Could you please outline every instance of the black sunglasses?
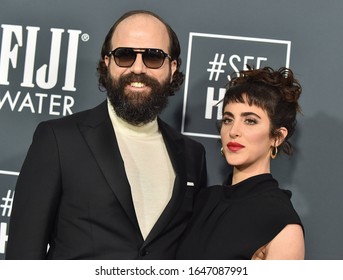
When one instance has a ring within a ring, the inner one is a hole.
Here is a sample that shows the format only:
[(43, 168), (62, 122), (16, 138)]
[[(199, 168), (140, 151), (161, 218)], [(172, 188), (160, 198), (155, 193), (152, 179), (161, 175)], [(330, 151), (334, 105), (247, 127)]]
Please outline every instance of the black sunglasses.
[(137, 53), (141, 53), (143, 62), (145, 66), (152, 69), (156, 69), (160, 68), (163, 64), (166, 57), (172, 60), (171, 56), (160, 49), (146, 48), (136, 48), (138, 49), (123, 47), (119, 47), (112, 51), (107, 54), (108, 56), (113, 55), (116, 64), (120, 67), (131, 67), (134, 63), (137, 57)]

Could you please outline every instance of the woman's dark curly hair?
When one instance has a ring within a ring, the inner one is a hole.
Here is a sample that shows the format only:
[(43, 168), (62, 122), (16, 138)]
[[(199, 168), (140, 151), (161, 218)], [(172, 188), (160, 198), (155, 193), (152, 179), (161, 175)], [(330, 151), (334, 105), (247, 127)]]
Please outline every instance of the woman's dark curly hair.
[(121, 16), (114, 24), (109, 31), (105, 38), (101, 51), (101, 57), (98, 63), (97, 71), (98, 75), (99, 89), (106, 89), (108, 81), (108, 71), (106, 65), (104, 61), (105, 56), (112, 50), (112, 46), (111, 42), (113, 34), (120, 22), (131, 16), (139, 14), (143, 14), (152, 16), (156, 18), (162, 22), (165, 26), (167, 30), (170, 40), (169, 53), (173, 60), (177, 60), (177, 68), (173, 75), (173, 79), (171, 84), (171, 88), (170, 95), (174, 95), (174, 92), (178, 90), (182, 84), (184, 80), (184, 74), (180, 70), (181, 60), (180, 55), (181, 51), (179, 42), (178, 38), (176, 34), (173, 30), (168, 23), (167, 23), (160, 17), (154, 13), (150, 11), (142, 10), (134, 10), (126, 13)]
[(235, 74), (227, 86), (226, 93), (223, 100), (223, 114), (225, 106), (229, 103), (234, 102), (244, 103), (245, 97), (249, 105), (254, 105), (259, 107), (266, 111), (271, 122), (271, 126), (270, 137), (281, 137), (279, 130), (280, 126), (287, 128), (288, 134), (282, 143), (278, 148), (286, 154), (291, 155), (293, 151), (293, 147), (289, 141), (295, 130), (296, 124), (296, 116), (301, 110), (298, 100), (302, 91), (302, 87), (294, 77), (293, 72), (289, 68), (283, 67), (276, 71), (269, 67), (253, 70), (249, 65), (247, 70), (243, 70)]

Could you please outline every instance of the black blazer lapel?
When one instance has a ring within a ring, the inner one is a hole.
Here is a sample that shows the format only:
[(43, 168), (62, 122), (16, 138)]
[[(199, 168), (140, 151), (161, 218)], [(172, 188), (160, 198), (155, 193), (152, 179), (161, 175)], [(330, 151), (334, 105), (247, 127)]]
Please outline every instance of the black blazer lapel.
[(132, 198), (130, 187), (126, 174), (123, 161), (119, 149), (111, 121), (108, 114), (106, 101), (102, 104), (90, 111), (89, 118), (83, 123), (79, 125), (81, 133), (83, 134), (84, 138), (88, 145), (103, 174), (118, 200), (131, 220), (139, 231), (139, 228), (134, 208)]

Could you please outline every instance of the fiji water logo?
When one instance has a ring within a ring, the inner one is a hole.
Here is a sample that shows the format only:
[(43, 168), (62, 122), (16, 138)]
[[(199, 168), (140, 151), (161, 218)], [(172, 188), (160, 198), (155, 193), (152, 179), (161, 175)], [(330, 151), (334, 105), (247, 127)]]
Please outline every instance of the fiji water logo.
[[(58, 91), (71, 92), (76, 91), (75, 82), (79, 42), (89, 40), (88, 34), (82, 34), (81, 30), (70, 29), (50, 28), (51, 42), (43, 42), (49, 48), (44, 53), (50, 53), (48, 63), (40, 64), (36, 62), (41, 55), (38, 50), (42, 43), (39, 39), (40, 32), (40, 27), (3, 24), (1, 26), (2, 32), (0, 60), (0, 85), (7, 86), (11, 86), (11, 90), (3, 91), (0, 92), (0, 111), (4, 106), (8, 106), (11, 110), (20, 112), (24, 110), (29, 110), (33, 113), (42, 113), (44, 107), (49, 108), (49, 114), (54, 115), (61, 115), (71, 114), (74, 103), (74, 98), (65, 94), (48, 94), (44, 92), (35, 93), (29, 92), (23, 92), (23, 88), (34, 88), (35, 86), (43, 90), (49, 90), (54, 89), (59, 81), (59, 76), (64, 76), (63, 84)], [(18, 78), (18, 74), (21, 81), (19, 85), (11, 85), (11, 77)], [(66, 51), (62, 53), (62, 44), (67, 46)], [(18, 86), (20, 90), (13, 91), (13, 86)], [(59, 70), (60, 66), (65, 64), (64, 70)]]

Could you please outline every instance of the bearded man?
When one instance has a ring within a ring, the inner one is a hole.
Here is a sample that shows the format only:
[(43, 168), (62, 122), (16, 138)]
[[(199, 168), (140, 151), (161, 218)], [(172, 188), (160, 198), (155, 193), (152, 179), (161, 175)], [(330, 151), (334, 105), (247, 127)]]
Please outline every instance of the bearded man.
[(107, 91), (107, 99), (95, 108), (62, 118), (39, 123), (17, 181), (10, 223), (6, 259), (174, 259), (177, 243), (188, 222), (193, 210), (193, 199), (198, 190), (206, 185), (207, 174), (204, 148), (201, 144), (181, 134), (161, 120), (159, 116), (168, 103), (168, 98), (179, 89), (184, 77), (180, 69), (180, 46), (176, 34), (164, 20), (152, 12), (140, 10), (127, 12), (117, 20), (107, 34), (101, 52), (101, 58), (98, 65), (99, 86)]

